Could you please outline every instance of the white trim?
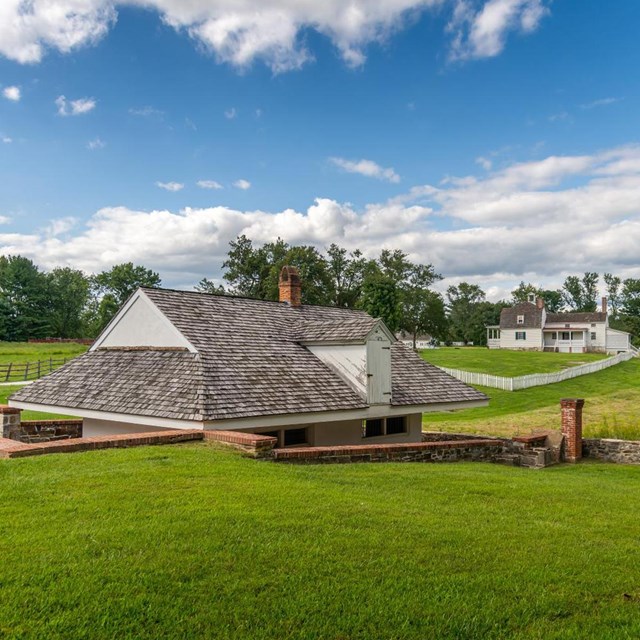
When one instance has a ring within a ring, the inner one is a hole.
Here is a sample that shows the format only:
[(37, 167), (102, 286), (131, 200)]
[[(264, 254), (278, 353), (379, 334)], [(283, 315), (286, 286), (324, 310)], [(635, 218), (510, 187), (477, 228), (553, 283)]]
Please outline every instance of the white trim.
[(127, 301), (103, 330), (89, 350), (90, 351), (96, 351), (120, 322), (129, 310), (138, 299), (144, 300), (165, 326), (170, 331), (182, 342), (185, 343), (187, 350), (193, 353), (197, 353), (196, 349), (191, 343), (175, 326), (167, 317), (145, 293), (142, 289), (138, 289)]
[(476, 401), (443, 403), (424, 405), (408, 405), (404, 406), (384, 405), (371, 406), (363, 409), (274, 415), (232, 419), (204, 422), (205, 430), (214, 429), (232, 430), (239, 429), (274, 427), (281, 427), (293, 425), (302, 425), (371, 418), (380, 418), (413, 414), (476, 408), (488, 406), (488, 400), (480, 400)]
[(90, 418), (94, 419), (135, 424), (180, 429), (204, 429), (204, 421), (198, 421), (180, 420), (148, 416), (128, 414), (123, 414), (75, 408), (16, 401), (9, 399), (9, 406), (25, 410), (75, 416), (83, 418)]
[(179, 429), (239, 429), (273, 427), (331, 422), (356, 419), (380, 418), (413, 414), (476, 408), (488, 406), (488, 400), (443, 403), (424, 405), (413, 405), (399, 406), (377, 405), (362, 409), (273, 415), (210, 421), (199, 421), (179, 420), (146, 416), (108, 412), (16, 401), (9, 399), (9, 406), (20, 409), (118, 422)]

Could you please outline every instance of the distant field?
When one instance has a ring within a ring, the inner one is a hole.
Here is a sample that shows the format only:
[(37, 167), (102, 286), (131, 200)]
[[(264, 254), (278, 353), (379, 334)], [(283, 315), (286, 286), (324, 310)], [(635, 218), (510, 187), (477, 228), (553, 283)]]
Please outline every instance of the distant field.
[(508, 377), (512, 377), (536, 373), (549, 373), (586, 363), (605, 358), (606, 354), (585, 353), (581, 354), (570, 354), (500, 350), (496, 349), (492, 350), (482, 347), (443, 347), (437, 349), (425, 350), (421, 352), (423, 358), (434, 365)]
[(640, 637), (640, 468), (596, 463), (561, 465), (538, 471), (480, 463), (432, 464), (406, 463), (285, 466), (243, 458), (237, 453), (202, 443), (89, 452), (0, 461), (0, 565), (0, 637), (9, 639), (252, 640), (499, 640), (619, 639)]
[[(84, 353), (89, 347), (75, 343), (46, 343), (0, 342), (0, 365), (5, 365), (11, 363), (19, 364), (52, 358), (56, 360), (64, 358), (70, 359)], [(61, 416), (57, 414), (52, 414), (28, 411), (23, 411), (22, 416), (24, 420), (41, 419), (54, 419), (72, 416)], [(6, 404), (8, 396), (20, 389), (21, 385), (4, 386), (0, 387), (0, 404)]]
[(43, 360), (51, 358), (58, 359), (66, 357), (71, 358), (85, 352), (88, 348), (87, 346), (75, 343), (49, 343), (5, 342), (0, 342), (0, 364), (34, 362), (32, 361)]
[(568, 397), (577, 397), (586, 399), (584, 411), (585, 436), (616, 437), (627, 439), (640, 439), (640, 359), (635, 358), (599, 372), (579, 377), (559, 383), (512, 392), (477, 387), (490, 397), (489, 407), (448, 413), (423, 414), (423, 428), (430, 429), (499, 435), (527, 434), (536, 429), (558, 429), (560, 424), (559, 400)]

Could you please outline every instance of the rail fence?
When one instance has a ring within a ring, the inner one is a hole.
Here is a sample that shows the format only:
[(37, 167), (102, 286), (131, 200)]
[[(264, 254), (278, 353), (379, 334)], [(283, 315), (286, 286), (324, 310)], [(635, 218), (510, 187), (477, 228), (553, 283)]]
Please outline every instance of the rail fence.
[(53, 358), (23, 363), (16, 363), (0, 364), (0, 382), (19, 382), (35, 380), (53, 371), (68, 362), (71, 358), (62, 357), (64, 358)]
[(571, 367), (561, 371), (550, 373), (531, 374), (517, 377), (505, 377), (482, 373), (472, 372), (455, 369), (440, 367), (443, 371), (465, 383), (511, 391), (515, 391), (537, 386), (542, 386), (555, 383), (596, 372), (629, 360), (636, 355), (632, 352), (623, 352), (609, 358), (582, 365)]

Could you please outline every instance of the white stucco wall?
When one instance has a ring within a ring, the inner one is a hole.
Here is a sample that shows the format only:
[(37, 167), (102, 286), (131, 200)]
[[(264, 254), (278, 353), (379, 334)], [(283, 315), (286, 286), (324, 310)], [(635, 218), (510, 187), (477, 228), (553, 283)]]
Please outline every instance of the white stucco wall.
[(172, 429), (163, 428), (152, 426), (147, 426), (121, 422), (85, 418), (83, 422), (83, 437), (89, 437), (107, 435), (116, 435), (132, 433), (140, 433), (162, 431), (172, 431)]
[(131, 305), (113, 327), (109, 329), (105, 337), (95, 344), (100, 347), (177, 347), (188, 348), (189, 344), (149, 300), (143, 296), (139, 296)]
[[(365, 438), (362, 437), (362, 420), (358, 419), (314, 424), (302, 424), (287, 426), (286, 429), (292, 429), (307, 428), (308, 445), (313, 446), (321, 446), (371, 444), (413, 442), (421, 442), (422, 424), (422, 413), (406, 415), (407, 425), (407, 433)], [(241, 429), (245, 432), (262, 433), (280, 431), (279, 428), (269, 428)]]
[(608, 351), (629, 350), (630, 340), (630, 334), (612, 329), (607, 329), (606, 340), (606, 347)]
[(367, 386), (367, 362), (366, 345), (309, 345), (307, 348), (323, 362), (340, 376), (344, 380), (364, 397), (366, 396)]
[[(513, 329), (501, 329), (500, 340), (500, 348), (507, 349), (542, 349), (542, 330), (538, 328), (526, 328)], [(522, 331), (526, 333), (526, 340), (516, 340), (515, 337), (516, 331), (520, 332)]]

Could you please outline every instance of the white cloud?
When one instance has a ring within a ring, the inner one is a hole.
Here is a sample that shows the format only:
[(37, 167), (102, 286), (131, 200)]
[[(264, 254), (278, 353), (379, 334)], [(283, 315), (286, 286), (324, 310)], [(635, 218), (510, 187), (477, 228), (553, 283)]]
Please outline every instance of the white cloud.
[(13, 142), (13, 140), (11, 137), (7, 136), (2, 136), (2, 138), (1, 139), (4, 144), (9, 144)]
[(161, 118), (164, 116), (164, 112), (153, 107), (149, 106), (145, 106), (140, 108), (130, 108), (128, 112), (132, 115), (143, 117), (150, 117)]
[(22, 0), (3, 0), (0, 4), (0, 54), (21, 63), (39, 63), (48, 48), (68, 53), (82, 46), (93, 44), (105, 35), (117, 19), (117, 7), (139, 7), (156, 10), (164, 23), (189, 36), (214, 54), (219, 61), (243, 68), (261, 58), (275, 72), (297, 69), (314, 58), (306, 43), (303, 32), (310, 29), (325, 36), (332, 42), (347, 65), (357, 67), (365, 63), (368, 44), (383, 42), (422, 12), (453, 4), (455, 10), (449, 29), (454, 35), (452, 56), (458, 59), (492, 56), (500, 52), (510, 31), (532, 32), (548, 11), (541, 0), (473, 0), (425, 0), (295, 0), (188, 0)]
[(20, 101), (21, 97), (21, 91), (19, 87), (15, 86), (8, 86), (3, 89), (2, 93), (5, 98), (11, 101), (15, 102)]
[(224, 114), (225, 118), (230, 119), (235, 119), (237, 116), (237, 111), (235, 107), (233, 107), (229, 109), (224, 111)]
[(165, 182), (157, 181), (156, 186), (167, 191), (174, 192), (178, 192), (184, 188), (184, 185), (185, 184), (171, 181), (169, 182)]
[(242, 190), (247, 190), (251, 187), (251, 183), (248, 181), (244, 179), (239, 179), (234, 182), (233, 181), (233, 186)]
[(393, 168), (386, 168), (382, 167), (372, 160), (363, 159), (356, 161), (352, 161), (337, 157), (333, 157), (328, 159), (335, 165), (341, 168), (346, 172), (359, 174), (363, 176), (370, 177), (394, 183), (400, 182), (400, 176), (395, 172)]
[(214, 180), (200, 180), (197, 182), (197, 186), (203, 189), (218, 190), (224, 188), (221, 184)]
[(513, 31), (529, 33), (537, 29), (543, 17), (550, 13), (544, 0), (488, 0), (479, 7), (470, 0), (456, 0), (453, 16), (447, 27), (453, 38), (450, 56), (451, 60), (465, 60), (479, 58), (493, 57), (501, 53), (505, 46), (508, 34)]
[(140, 211), (111, 206), (95, 213), (86, 224), (57, 234), (62, 227), (30, 233), (0, 233), (0, 253), (26, 255), (45, 267), (70, 266), (96, 272), (119, 262), (134, 261), (160, 271), (167, 286), (188, 285), (205, 276), (219, 278), (230, 240), (243, 233), (259, 244), (281, 237), (287, 242), (313, 245), (322, 249), (335, 242), (350, 249), (360, 248), (368, 256), (376, 256), (382, 248), (401, 248), (415, 261), (432, 263), (446, 278), (441, 287), (464, 280), (480, 284), (494, 300), (507, 294), (522, 279), (553, 288), (560, 286), (567, 274), (610, 271), (625, 277), (640, 277), (637, 248), (640, 244), (640, 145), (629, 145), (586, 155), (552, 156), (536, 161), (509, 164), (505, 168), (477, 176), (451, 177), (437, 185), (419, 185), (393, 199), (356, 208), (346, 203), (320, 197), (305, 210), (286, 209), (275, 212), (256, 210), (243, 211), (222, 206), (168, 210)]
[(64, 95), (60, 95), (55, 101), (55, 103), (58, 108), (58, 115), (63, 116), (75, 116), (87, 113), (93, 110), (96, 106), (96, 100), (92, 98), (82, 98), (68, 101)]
[(582, 109), (590, 109), (595, 108), (601, 106), (607, 106), (621, 101), (623, 99), (612, 97), (605, 98), (599, 99), (580, 105)]
[(90, 140), (87, 144), (87, 148), (90, 150), (96, 150), (103, 149), (106, 145), (106, 143), (98, 137), (94, 138), (96, 139)]
[(484, 169), (488, 171), (492, 169), (493, 163), (491, 159), (481, 156), (480, 156), (476, 158), (475, 162)]
[(10, 217), (2, 215), (0, 215), (0, 225), (2, 225), (9, 224), (12, 220)]

